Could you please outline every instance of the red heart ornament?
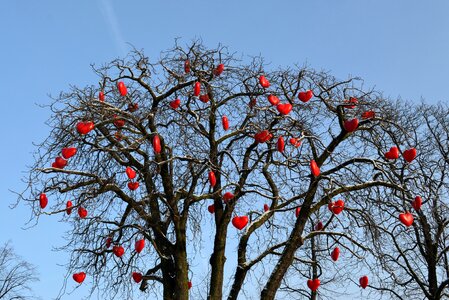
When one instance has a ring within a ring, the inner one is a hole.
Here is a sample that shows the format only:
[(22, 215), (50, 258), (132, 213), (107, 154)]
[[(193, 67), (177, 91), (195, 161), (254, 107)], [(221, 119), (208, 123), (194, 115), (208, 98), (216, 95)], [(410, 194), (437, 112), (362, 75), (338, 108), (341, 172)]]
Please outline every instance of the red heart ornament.
[(125, 172), (127, 176), (130, 180), (131, 180), (135, 178), (136, 177), (136, 173), (133, 168), (132, 168), (128, 166), (128, 168), (127, 166)]
[(100, 91), (99, 93), (99, 97), (98, 95), (100, 101), (103, 102), (104, 102), (105, 98), (105, 95), (103, 91)]
[(412, 207), (416, 210), (414, 211), (419, 211), (421, 209), (422, 203), (422, 198), (420, 196), (416, 196), (414, 200), (413, 202), (412, 200)]
[(321, 222), (323, 221), (319, 221), (315, 226), (315, 228), (314, 226), (315, 231), (321, 231), (324, 227), (323, 223)]
[(408, 162), (408, 163), (412, 162), (415, 158), (417, 154), (417, 150), (415, 148), (411, 148), (409, 149), (404, 151), (403, 154), (404, 160)]
[(191, 70), (190, 65), (190, 60), (186, 59), (188, 60), (185, 60), (184, 65), (184, 70), (187, 75), (188, 72), (189, 74)]
[(340, 214), (343, 211), (344, 207), (344, 201), (340, 199), (334, 202), (329, 203), (328, 206), (329, 210), (336, 215)]
[(72, 213), (72, 209), (73, 205), (72, 201), (68, 200), (70, 201), (67, 201), (66, 206), (66, 211), (67, 215), (70, 215)]
[(224, 64), (220, 64), (214, 69), (213, 74), (216, 76), (220, 76), (224, 70)]
[(353, 119), (344, 121), (344, 129), (348, 132), (353, 132), (357, 129), (359, 122), (357, 118), (355, 118)]
[(246, 216), (235, 216), (234, 218), (233, 216), (232, 222), (233, 226), (240, 230), (242, 230), (248, 223), (248, 217)]
[(295, 210), (295, 215), (297, 219), (299, 215), (301, 210), (301, 207), (297, 207)]
[(72, 276), (74, 280), (75, 281), (80, 284), (85, 280), (86, 276), (85, 272), (81, 272), (73, 274), (73, 276)]
[(267, 88), (270, 86), (270, 82), (268, 81), (264, 75), (261, 75), (259, 78), (259, 82), (262, 87), (266, 89)]
[(117, 127), (120, 128), (124, 126), (125, 124), (125, 120), (119, 118), (118, 119), (116, 115), (114, 115), (114, 120), (113, 124)]
[(41, 209), (43, 209), (47, 206), (48, 202), (48, 199), (45, 193), (41, 193), (39, 197), (39, 201)]
[(169, 101), (169, 106), (174, 109), (176, 109), (180, 106), (181, 102), (181, 100), (180, 99), (176, 99), (174, 100), (170, 102)]
[(205, 103), (209, 102), (210, 98), (209, 98), (208, 94), (204, 94), (199, 96), (200, 102), (201, 100), (204, 104)]
[(270, 206), (269, 208), (268, 204), (264, 204), (264, 209), (263, 207), (264, 211), (265, 212), (266, 212), (270, 210)]
[(288, 103), (284, 104), (278, 104), (277, 107), (276, 107), (280, 114), (284, 115), (288, 115), (291, 111), (292, 109), (292, 105)]
[(395, 147), (391, 147), (389, 151), (384, 154), (385, 158), (394, 160), (398, 158), (399, 156), (399, 151), (398, 147), (394, 146)]
[(407, 227), (411, 226), (413, 223), (414, 219), (412, 214), (408, 212), (404, 213), (399, 214), (399, 220)]
[(194, 96), (199, 96), (200, 94), (201, 89), (201, 85), (200, 82), (195, 82), (194, 87)]
[(128, 182), (128, 184), (127, 185), (130, 190), (133, 191), (137, 190), (139, 186), (139, 182)]
[(272, 134), (267, 130), (264, 130), (260, 132), (256, 134), (255, 133), (254, 139), (255, 137), (256, 142), (260, 143), (264, 143), (271, 139), (272, 138)]
[(307, 286), (308, 286), (310, 290), (315, 291), (319, 288), (320, 284), (320, 280), (317, 278), (312, 280), (312, 279), (307, 280)]
[(127, 94), (127, 89), (125, 85), (122, 81), (119, 81), (117, 85), (119, 92), (121, 96), (126, 96)]
[(190, 290), (192, 287), (192, 282), (190, 281), (188, 281), (188, 289)]
[(290, 138), (289, 142), (291, 142), (289, 143), (297, 148), (301, 145), (301, 140), (299, 140), (295, 138)]
[(137, 111), (139, 107), (138, 104), (139, 103), (130, 103), (129, 105), (128, 103), (128, 108), (126, 109), (130, 112), (134, 112)]
[(227, 117), (228, 116), (223, 116), (222, 119), (222, 125), (224, 130), (227, 131), (229, 128), (229, 121)]
[(209, 205), (207, 209), (208, 209), (209, 213), (213, 214), (215, 212), (215, 208), (214, 204), (210, 204), (212, 205)]
[(124, 253), (125, 251), (123, 247), (121, 246), (113, 246), (113, 249), (112, 250), (115, 256), (116, 255), (117, 257), (121, 257)]
[(283, 137), (281, 136), (280, 135), (277, 141), (277, 150), (282, 153), (283, 151), (284, 153), (285, 146), (285, 142)]
[(331, 256), (331, 257), (333, 261), (337, 261), (339, 257), (340, 253), (340, 249), (337, 247), (332, 251)]
[(354, 97), (350, 97), (349, 100), (344, 100), (345, 105), (344, 106), (345, 108), (350, 109), (354, 109), (358, 103), (358, 99)]
[(83, 218), (87, 217), (88, 212), (87, 211), (85, 208), (81, 207), (79, 207), (78, 210), (78, 214), (81, 219), (85, 219)]
[(208, 174), (208, 178), (211, 186), (214, 187), (216, 184), (216, 177), (214, 172), (212, 171), (211, 170)]
[(88, 133), (92, 130), (94, 129), (94, 123), (90, 121), (86, 122), (79, 122), (76, 126), (77, 132), (82, 135), (84, 135)]
[(106, 240), (105, 245), (106, 243), (106, 248), (109, 248), (110, 247), (112, 242), (112, 238), (111, 237), (107, 237)]
[(318, 177), (320, 174), (320, 169), (315, 161), (316, 160), (311, 160), (310, 164), (310, 168), (311, 172), (314, 177)]
[(371, 110), (370, 111), (366, 111), (362, 113), (361, 117), (363, 120), (370, 119), (375, 117), (375, 111)]
[(364, 290), (368, 285), (368, 277), (366, 276), (362, 276), (359, 280), (360, 285)]
[(224, 203), (228, 204), (227, 203), (234, 198), (234, 194), (230, 192), (226, 192), (223, 196), (222, 198), (224, 202)]
[(142, 281), (143, 275), (141, 273), (137, 272), (133, 272), (132, 275), (133, 280), (137, 283), (140, 283)]
[(64, 159), (68, 159), (74, 156), (77, 152), (77, 148), (71, 147), (69, 148), (63, 148), (61, 152), (61, 154)]
[(63, 159), (65, 158), (60, 157), (56, 157), (55, 162), (55, 164), (56, 168), (63, 169), (67, 164), (67, 160)]
[(135, 251), (138, 253), (142, 253), (140, 252), (144, 249), (145, 245), (145, 241), (144, 239), (140, 239), (135, 242)]
[(305, 103), (309, 101), (313, 96), (313, 94), (312, 90), (310, 90), (303, 92), (299, 92), (298, 96), (299, 100)]
[(155, 134), (152, 141), (153, 147), (155, 153), (158, 154), (161, 152), (161, 144), (159, 135)]
[(277, 96), (270, 94), (267, 98), (269, 102), (273, 105), (278, 105), (280, 101), (280, 100)]

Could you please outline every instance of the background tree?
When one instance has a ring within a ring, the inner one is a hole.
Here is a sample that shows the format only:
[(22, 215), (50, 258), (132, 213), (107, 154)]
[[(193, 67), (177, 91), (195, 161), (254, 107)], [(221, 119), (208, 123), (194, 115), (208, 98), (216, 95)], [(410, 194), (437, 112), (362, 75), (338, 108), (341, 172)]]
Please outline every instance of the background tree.
[[(313, 299), (338, 285), (348, 286), (348, 281), (357, 282), (354, 267), (343, 274), (344, 266), (360, 265), (368, 249), (365, 236), (370, 227), (354, 228), (354, 222), (365, 216), (366, 200), (356, 195), (373, 195), (381, 190), (386, 193), (404, 192), (404, 187), (396, 179), (390, 161), (384, 157), (384, 148), (392, 143), (388, 128), (403, 128), (392, 116), (396, 110), (378, 92), (362, 89), (363, 82), (357, 78), (339, 80), (325, 72), (318, 72), (303, 67), (268, 69), (260, 57), (241, 62), (224, 47), (209, 49), (196, 42), (187, 48), (177, 46), (163, 53), (158, 61), (152, 62), (140, 51), (135, 50), (125, 59), (119, 59), (94, 70), (99, 76), (99, 84), (61, 93), (49, 107), (54, 114), (49, 121), (50, 135), (37, 149), (35, 165), (30, 170), (29, 187), (20, 198), (29, 202), (37, 216), (58, 214), (73, 225), (65, 248), (73, 254), (67, 269), (81, 283), (85, 275), (93, 281), (92, 289), (101, 288), (111, 298), (119, 294), (134, 295), (132, 274), (140, 289), (168, 299), (188, 299), (191, 282), (195, 299), (250, 298), (274, 299), (276, 293), (285, 298), (306, 295)], [(345, 263), (333, 262), (330, 256), (335, 247), (341, 248)], [(310, 279), (317, 288), (319, 278), (324, 286), (320, 289), (310, 288), (305, 283)], [(203, 272), (192, 273), (197, 265), (210, 262)], [(336, 205), (339, 198), (345, 205)], [(254, 297), (254, 288), (261, 295)], [(229, 255), (236, 261), (226, 260)]]

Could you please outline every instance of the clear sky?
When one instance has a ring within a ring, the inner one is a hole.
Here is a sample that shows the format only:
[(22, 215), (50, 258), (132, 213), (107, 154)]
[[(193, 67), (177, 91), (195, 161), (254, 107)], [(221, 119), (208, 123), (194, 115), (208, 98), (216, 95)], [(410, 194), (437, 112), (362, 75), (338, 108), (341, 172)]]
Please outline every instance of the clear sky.
[[(91, 63), (102, 64), (127, 53), (130, 48), (129, 43), (139, 49), (143, 48), (151, 58), (173, 45), (174, 39), (179, 37), (186, 43), (195, 38), (202, 38), (206, 45), (213, 47), (221, 42), (233, 51), (250, 55), (261, 55), (274, 65), (308, 64), (314, 69), (326, 69), (339, 78), (345, 78), (350, 74), (364, 78), (367, 86), (383, 91), (385, 96), (398, 97), (416, 102), (424, 98), (428, 102), (449, 101), (446, 87), (449, 82), (449, 1), (387, 0), (291, 0), (287, 1), (245, 0), (208, 1), (200, 0), (183, 1), (113, 0), (45, 1), (5, 0), (0, 10), (1, 67), (0, 84), (2, 103), (2, 140), (0, 150), (0, 164), (2, 168), (0, 184), (0, 244), (11, 239), (18, 254), (37, 266), (42, 280), (34, 286), (36, 294), (47, 300), (56, 297), (66, 271), (55, 264), (63, 264), (67, 255), (50, 251), (64, 242), (60, 237), (65, 228), (56, 217), (42, 218), (38, 226), (24, 231), (30, 212), (23, 204), (13, 211), (7, 207), (17, 198), (9, 190), (20, 191), (24, 189), (21, 179), (32, 160), (33, 142), (39, 142), (47, 136), (48, 129), (44, 123), (50, 112), (35, 105), (49, 103), (48, 94), (56, 95), (71, 84), (82, 86), (97, 82), (89, 67)], [(80, 299), (81, 290), (63, 299)]]

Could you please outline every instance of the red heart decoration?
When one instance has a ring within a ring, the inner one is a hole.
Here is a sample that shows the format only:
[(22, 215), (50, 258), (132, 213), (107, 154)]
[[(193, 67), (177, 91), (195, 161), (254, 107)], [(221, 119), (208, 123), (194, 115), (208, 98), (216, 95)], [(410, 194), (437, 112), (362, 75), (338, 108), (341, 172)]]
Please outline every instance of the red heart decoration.
[(222, 125), (224, 130), (227, 131), (229, 128), (229, 121), (227, 117), (228, 116), (223, 116), (222, 119)]
[(340, 199), (334, 202), (329, 203), (328, 206), (329, 210), (335, 214), (336, 215), (340, 214), (343, 211), (344, 207), (344, 201)]
[(422, 198), (420, 196), (416, 196), (414, 200), (413, 202), (412, 200), (412, 207), (416, 210), (414, 211), (419, 211), (421, 209), (422, 203)]
[(139, 182), (128, 182), (128, 184), (127, 185), (130, 190), (133, 191), (137, 190), (137, 189), (139, 186)]
[(409, 163), (413, 161), (415, 158), (417, 154), (417, 150), (414, 148), (410, 148), (412, 149), (405, 150), (403, 153), (404, 160), (405, 160)]
[(69, 200), (68, 202), (67, 200), (66, 207), (66, 211), (67, 215), (70, 215), (72, 211), (73, 203)]
[(106, 248), (109, 248), (110, 247), (112, 242), (112, 238), (111, 237), (107, 237), (106, 240), (105, 245), (106, 243)]
[(119, 92), (121, 96), (126, 96), (127, 94), (127, 89), (125, 85), (122, 81), (119, 81), (117, 85)]
[(201, 89), (201, 85), (200, 82), (195, 82), (194, 87), (194, 96), (199, 96), (200, 94)]
[(140, 283), (142, 281), (143, 275), (141, 273), (137, 272), (133, 272), (132, 275), (133, 280), (137, 283)]
[(277, 150), (282, 153), (283, 151), (284, 153), (285, 146), (285, 142), (283, 137), (281, 136), (280, 135), (277, 141)]
[(55, 164), (56, 168), (63, 169), (67, 164), (67, 160), (63, 159), (65, 158), (60, 157), (56, 157), (55, 162)]
[(314, 226), (315, 231), (320, 231), (322, 230), (324, 226), (322, 222), (323, 221), (319, 221), (315, 226), (315, 228)]
[(81, 272), (73, 274), (73, 277), (74, 281), (75, 281), (80, 284), (85, 280), (86, 276), (87, 275), (83, 272)]
[(190, 290), (192, 287), (192, 282), (190, 281), (188, 281), (188, 289)]
[(299, 140), (295, 138), (290, 138), (289, 142), (291, 142), (289, 143), (297, 148), (301, 145), (301, 140)]
[(301, 209), (301, 207), (297, 207), (295, 210), (295, 214), (296, 218), (299, 216)]
[(94, 129), (94, 123), (90, 121), (86, 122), (79, 122), (76, 126), (77, 132), (82, 135), (84, 135), (88, 133), (92, 130)]
[(133, 179), (136, 177), (136, 173), (133, 168), (132, 168), (128, 166), (128, 168), (127, 166), (125, 172), (128, 178), (132, 180)]
[(385, 158), (394, 160), (398, 158), (399, 156), (399, 151), (398, 147), (394, 146), (395, 147), (391, 147), (389, 151), (384, 154)]
[(278, 105), (280, 103), (280, 99), (276, 96), (271, 94), (269, 96), (268, 94), (268, 98), (267, 96), (269, 102), (273, 105)]
[(414, 220), (413, 215), (411, 213), (407, 212), (405, 213), (403, 213), (399, 214), (399, 219), (404, 225), (408, 227), (412, 225)]
[(47, 206), (48, 202), (48, 199), (45, 193), (41, 193), (39, 197), (39, 201), (41, 209), (43, 209)]
[(191, 69), (190, 68), (190, 61), (187, 59), (184, 63), (184, 69), (185, 73), (190, 73)]
[(139, 107), (138, 104), (139, 103), (130, 103), (129, 105), (128, 103), (128, 108), (126, 109), (130, 112), (134, 112), (137, 111)]
[(320, 174), (320, 169), (315, 161), (316, 160), (311, 160), (310, 164), (310, 168), (311, 172), (314, 177), (318, 177)]
[(344, 129), (348, 132), (353, 132), (357, 129), (359, 122), (357, 118), (355, 118), (353, 119), (344, 121)]
[(113, 123), (116, 127), (120, 128), (124, 126), (125, 124), (125, 120), (117, 118), (116, 114), (115, 116), (114, 114), (114, 119), (115, 119)]
[(208, 178), (211, 186), (214, 187), (216, 184), (216, 177), (214, 172), (212, 171), (211, 170), (208, 174)]
[(364, 289), (368, 286), (368, 277), (366, 276), (364, 276), (359, 279), (360, 286)]
[(333, 261), (337, 261), (339, 257), (340, 253), (340, 249), (337, 247), (332, 251), (331, 256), (331, 257)]
[(305, 103), (309, 101), (313, 96), (313, 94), (312, 90), (309, 90), (305, 92), (299, 92), (298, 96), (299, 100)]
[(153, 143), (153, 148), (155, 153), (158, 154), (161, 152), (161, 144), (159, 135), (155, 134), (153, 138), (152, 145)]
[(230, 192), (226, 192), (223, 196), (222, 198), (224, 202), (224, 203), (228, 204), (227, 203), (234, 198), (234, 194)]
[(289, 114), (289, 113), (292, 109), (292, 105), (288, 103), (284, 104), (278, 104), (276, 108), (277, 108), (277, 109), (282, 115), (286, 115)]
[(99, 100), (102, 102), (104, 102), (105, 98), (105, 95), (103, 91), (100, 91), (99, 94)]
[(256, 142), (260, 143), (264, 143), (271, 139), (272, 138), (272, 134), (267, 130), (264, 130), (260, 132), (256, 134), (255, 133), (254, 139), (255, 137)]
[(61, 152), (61, 154), (64, 159), (68, 159), (74, 156), (77, 152), (77, 148), (71, 147), (69, 148), (63, 148)]
[(220, 64), (214, 69), (213, 74), (216, 76), (220, 76), (224, 70), (224, 64)]
[(201, 100), (204, 104), (205, 103), (209, 102), (210, 98), (209, 98), (208, 94), (204, 94), (199, 96), (200, 102)]
[(248, 223), (248, 217), (246, 216), (235, 216), (234, 218), (233, 216), (232, 222), (233, 226), (240, 230), (242, 230)]
[(144, 249), (145, 245), (145, 241), (144, 239), (140, 239), (135, 242), (135, 251), (138, 253), (142, 253), (140, 252)]
[(176, 109), (180, 106), (181, 102), (181, 100), (180, 99), (176, 99), (172, 101), (169, 104), (171, 108)]
[(375, 117), (375, 111), (371, 110), (370, 111), (366, 111), (362, 113), (361, 117), (363, 120), (370, 119)]
[(87, 211), (85, 208), (81, 207), (79, 207), (78, 210), (78, 214), (81, 219), (85, 219), (83, 218), (87, 217), (88, 212)]
[(259, 78), (259, 82), (262, 87), (266, 89), (267, 88), (271, 85), (270, 84), (269, 82), (264, 75), (261, 75)]
[(307, 280), (307, 285), (312, 291), (316, 291), (319, 287), (320, 285), (320, 281), (317, 277), (316, 279), (311, 279)]
[(350, 105), (344, 105), (344, 107), (350, 109), (354, 109), (358, 103), (358, 99), (354, 97), (350, 97), (350, 99), (348, 100), (344, 100), (344, 102), (345, 104), (349, 104)]
[(256, 98), (252, 98), (249, 103), (248, 105), (251, 109), (252, 108), (257, 104), (257, 100)]
[(209, 213), (213, 214), (215, 212), (215, 208), (214, 204), (210, 204), (212, 205), (209, 205), (207, 209), (208, 209)]
[(125, 251), (123, 247), (121, 246), (113, 246), (113, 249), (112, 250), (115, 256), (116, 255), (117, 257), (121, 257), (124, 253)]
[(268, 204), (264, 204), (264, 212), (266, 212), (270, 210), (270, 206), (269, 208)]

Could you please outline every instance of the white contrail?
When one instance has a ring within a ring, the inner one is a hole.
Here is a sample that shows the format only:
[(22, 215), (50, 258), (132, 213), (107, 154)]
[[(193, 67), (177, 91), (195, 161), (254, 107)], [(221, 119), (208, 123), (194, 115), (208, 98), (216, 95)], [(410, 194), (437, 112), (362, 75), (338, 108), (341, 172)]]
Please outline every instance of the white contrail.
[(121, 32), (120, 28), (114, 9), (109, 0), (101, 0), (101, 4), (100, 8), (103, 15), (106, 20), (107, 23), (115, 42), (117, 48), (120, 53), (121, 56), (125, 56), (127, 51), (126, 50), (125, 45), (126, 43), (124, 38)]

